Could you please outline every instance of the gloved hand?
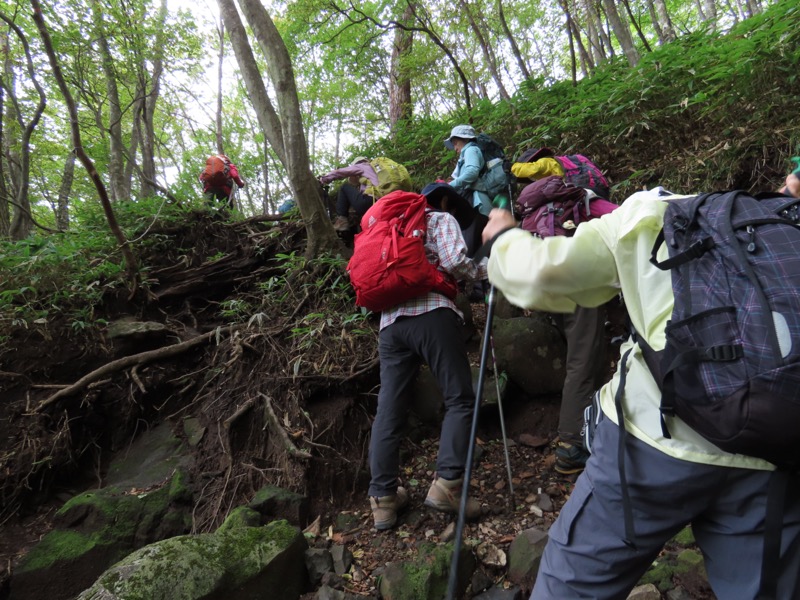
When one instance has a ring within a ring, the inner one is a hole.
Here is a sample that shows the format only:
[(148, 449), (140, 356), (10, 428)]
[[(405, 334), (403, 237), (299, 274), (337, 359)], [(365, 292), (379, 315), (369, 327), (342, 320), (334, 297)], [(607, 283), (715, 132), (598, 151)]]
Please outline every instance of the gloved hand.
[(792, 175), (793, 174), (799, 178), (800, 178), (800, 156), (796, 156), (791, 158), (791, 161), (795, 163), (795, 167), (797, 167), (792, 171)]

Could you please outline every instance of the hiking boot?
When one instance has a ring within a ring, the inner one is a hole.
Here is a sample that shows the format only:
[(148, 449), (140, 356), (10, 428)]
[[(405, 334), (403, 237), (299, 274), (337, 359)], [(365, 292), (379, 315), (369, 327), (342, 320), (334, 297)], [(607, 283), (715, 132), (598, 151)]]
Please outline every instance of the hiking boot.
[(406, 491), (403, 487), (398, 487), (395, 494), (379, 497), (370, 497), (370, 503), (374, 521), (374, 525), (376, 529), (381, 530), (389, 529), (394, 526), (397, 520), (397, 515), (408, 503), (408, 495)]
[(560, 441), (555, 451), (555, 463), (554, 467), (555, 471), (566, 475), (579, 473), (583, 471), (590, 453), (581, 446)]
[[(443, 512), (458, 514), (460, 507), (463, 483), (463, 477), (455, 480), (447, 480), (440, 477), (436, 476), (429, 490), (424, 503), (427, 506)], [(479, 502), (473, 498), (468, 498), (465, 510), (465, 519), (470, 520), (477, 519), (481, 514), (481, 508)]]
[(346, 216), (338, 215), (335, 219), (333, 223), (333, 228), (338, 232), (347, 232), (350, 230), (350, 226), (348, 218)]

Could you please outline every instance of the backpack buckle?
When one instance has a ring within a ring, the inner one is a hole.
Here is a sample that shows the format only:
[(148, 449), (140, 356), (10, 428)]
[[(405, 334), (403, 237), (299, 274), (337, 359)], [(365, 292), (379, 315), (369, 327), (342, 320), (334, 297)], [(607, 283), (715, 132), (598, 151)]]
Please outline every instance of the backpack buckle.
[(707, 348), (704, 353), (707, 360), (718, 362), (731, 361), (735, 360), (743, 356), (742, 345), (721, 345)]

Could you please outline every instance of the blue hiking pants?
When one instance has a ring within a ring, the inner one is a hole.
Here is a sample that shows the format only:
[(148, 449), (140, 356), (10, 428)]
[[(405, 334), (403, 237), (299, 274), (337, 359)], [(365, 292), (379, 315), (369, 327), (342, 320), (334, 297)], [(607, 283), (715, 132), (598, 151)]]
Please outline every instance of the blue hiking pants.
[(450, 308), (439, 308), (418, 316), (401, 317), (379, 333), (380, 386), (376, 416), (372, 426), (369, 453), (371, 476), (368, 496), (379, 497), (394, 494), (398, 485), (399, 467), (399, 449), (406, 420), (407, 406), (405, 396), (416, 377), (421, 362), (427, 363), (444, 397), (445, 412), (441, 428), (437, 467), (438, 475), (446, 479), (456, 479), (462, 476), (465, 469), (474, 400), (471, 371), (461, 329), (459, 316)]
[[(770, 472), (705, 465), (675, 459), (628, 435), (626, 445), (626, 474), (633, 512), (636, 550), (622, 543), (625, 535), (617, 454), (619, 427), (608, 419), (603, 419), (597, 427), (591, 456), (571, 495), (551, 529), (530, 600), (595, 599), (625, 599), (657, 556), (663, 545), (685, 526), (691, 524), (696, 541), (703, 553), (710, 583), (719, 600), (754, 600), (759, 589), (764, 537), (764, 524)], [(800, 599), (800, 491), (795, 480), (790, 487), (783, 518), (780, 571), (777, 598)]]

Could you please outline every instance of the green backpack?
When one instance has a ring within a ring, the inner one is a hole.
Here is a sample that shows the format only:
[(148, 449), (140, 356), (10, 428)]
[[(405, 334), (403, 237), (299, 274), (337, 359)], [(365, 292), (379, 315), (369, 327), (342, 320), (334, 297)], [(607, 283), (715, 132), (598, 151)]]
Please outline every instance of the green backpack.
[(413, 184), (406, 168), (402, 165), (386, 157), (378, 157), (369, 162), (379, 179), (379, 184), (377, 187), (369, 183), (365, 190), (365, 194), (372, 196), (376, 201), (391, 192), (399, 190), (409, 192), (413, 191)]

